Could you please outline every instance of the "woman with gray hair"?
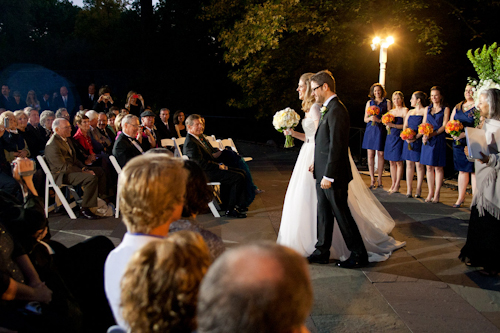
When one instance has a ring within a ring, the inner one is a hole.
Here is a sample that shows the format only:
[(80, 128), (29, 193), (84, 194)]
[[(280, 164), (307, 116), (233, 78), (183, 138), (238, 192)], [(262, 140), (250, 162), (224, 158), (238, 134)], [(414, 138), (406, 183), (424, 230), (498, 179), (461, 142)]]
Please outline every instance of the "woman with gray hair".
[[(468, 232), (466, 244), (462, 249), (459, 257), (467, 266), (484, 267), (478, 272), (487, 276), (497, 276), (500, 271), (500, 160), (500, 153), (486, 155), (481, 152), (482, 158), (475, 160), (476, 183), (477, 189), (472, 200)], [(500, 131), (500, 89), (489, 89), (481, 93), (478, 106), (482, 117), (486, 118), (483, 126), (488, 144), (492, 144), (496, 151), (497, 145), (493, 142), (495, 133)], [(467, 146), (464, 153), (468, 155)]]
[(55, 118), (55, 115), (53, 111), (45, 110), (40, 115), (40, 125), (45, 129), (46, 133), (46, 136), (47, 140), (51, 136), (53, 132), (52, 128), (52, 124)]

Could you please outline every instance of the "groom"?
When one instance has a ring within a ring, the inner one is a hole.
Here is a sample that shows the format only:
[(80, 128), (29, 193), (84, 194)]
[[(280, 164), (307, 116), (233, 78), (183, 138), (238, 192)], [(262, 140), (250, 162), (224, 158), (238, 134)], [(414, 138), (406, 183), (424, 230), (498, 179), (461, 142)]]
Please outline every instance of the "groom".
[(351, 251), (351, 256), (345, 261), (340, 262), (336, 265), (345, 268), (356, 268), (366, 266), (368, 262), (368, 256), (357, 226), (352, 216), (347, 202), (348, 192), (348, 185), (352, 178), (350, 163), (348, 157), (348, 143), (350, 123), (348, 111), (338, 98), (335, 92), (335, 81), (332, 75), (328, 70), (317, 72), (311, 79), (311, 87), (317, 103), (321, 105), (321, 117), (315, 138), (315, 152), (314, 165), (310, 168), (316, 180), (318, 203), (317, 236), (316, 250), (308, 257), (309, 263), (316, 263), (325, 264), (329, 263), (330, 251), (335, 217), (348, 249)]

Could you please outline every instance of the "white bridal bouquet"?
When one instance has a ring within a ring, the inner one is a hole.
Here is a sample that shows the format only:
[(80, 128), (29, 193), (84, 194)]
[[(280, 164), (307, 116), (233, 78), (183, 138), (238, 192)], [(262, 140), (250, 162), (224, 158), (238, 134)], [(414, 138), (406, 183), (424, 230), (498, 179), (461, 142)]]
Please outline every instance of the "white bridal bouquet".
[[(286, 109), (276, 112), (273, 118), (273, 125), (277, 131), (282, 132), (285, 130), (294, 129), (298, 124), (300, 120), (300, 116), (291, 108), (287, 107)], [(286, 139), (284, 147), (287, 148), (293, 147), (294, 145), (293, 137), (290, 135), (286, 135)]]

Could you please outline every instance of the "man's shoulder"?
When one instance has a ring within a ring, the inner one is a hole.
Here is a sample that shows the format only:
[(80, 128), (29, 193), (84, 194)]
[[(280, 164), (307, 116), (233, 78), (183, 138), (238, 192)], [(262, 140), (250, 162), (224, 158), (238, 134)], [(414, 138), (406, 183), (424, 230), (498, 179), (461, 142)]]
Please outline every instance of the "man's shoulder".
[(46, 146), (58, 146), (60, 141), (63, 141), (58, 136), (54, 134), (48, 140)]

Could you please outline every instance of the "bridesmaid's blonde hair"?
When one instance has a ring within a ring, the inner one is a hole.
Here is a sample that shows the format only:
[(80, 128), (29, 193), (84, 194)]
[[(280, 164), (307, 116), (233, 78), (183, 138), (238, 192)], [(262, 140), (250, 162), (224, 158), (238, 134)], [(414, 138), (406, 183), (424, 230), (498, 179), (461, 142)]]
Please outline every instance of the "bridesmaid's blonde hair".
[[(402, 102), (402, 106), (405, 107), (406, 107), (405, 105), (404, 96), (402, 92), (400, 91), (395, 91), (392, 95), (391, 101), (393, 100), (396, 95), (397, 95), (401, 98)], [(393, 107), (394, 109), (394, 104)]]
[(302, 109), (304, 112), (308, 112), (315, 102), (315, 98), (312, 94), (311, 83), (311, 77), (315, 74), (313, 73), (305, 73), (300, 77), (300, 81), (303, 81), (306, 85), (306, 89), (302, 103)]

